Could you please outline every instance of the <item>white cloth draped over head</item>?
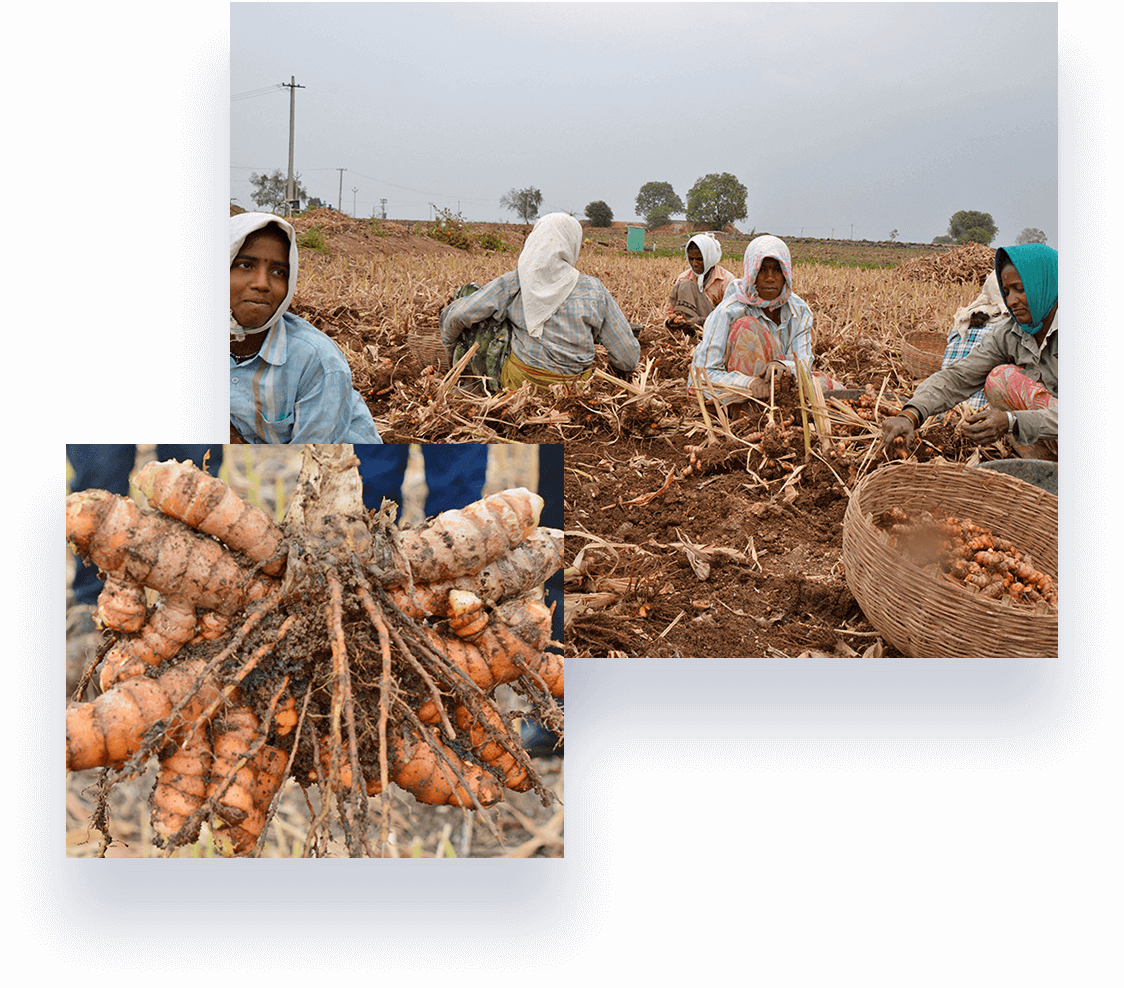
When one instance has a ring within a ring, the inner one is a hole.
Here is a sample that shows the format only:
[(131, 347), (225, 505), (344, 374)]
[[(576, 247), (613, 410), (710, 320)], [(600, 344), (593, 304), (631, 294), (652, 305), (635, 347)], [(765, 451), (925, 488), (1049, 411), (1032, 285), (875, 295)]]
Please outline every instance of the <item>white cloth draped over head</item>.
[(996, 274), (993, 270), (986, 278), (980, 293), (974, 301), (956, 310), (953, 320), (953, 327), (962, 341), (967, 339), (971, 316), (977, 312), (986, 312), (989, 322), (1008, 316)]
[(288, 309), (294, 295), (298, 269), (298, 253), (294, 228), (283, 218), (271, 213), (257, 212), (244, 212), (230, 217), (230, 261), (231, 265), (248, 236), (272, 223), (276, 225), (289, 240), (289, 267), (288, 290), (284, 299), (263, 327), (248, 329), (238, 325), (232, 313), (230, 319), (230, 335), (237, 340), (244, 340), (246, 335), (256, 335), (267, 331), (277, 323)]
[[(769, 310), (778, 309), (788, 301), (792, 294), (792, 269), (790, 251), (782, 239), (766, 234), (757, 237), (748, 244), (743, 259), (743, 278), (734, 283), (736, 297), (744, 304)], [(756, 280), (763, 262), (767, 258), (772, 258), (778, 261), (785, 278), (784, 288), (776, 299), (767, 301), (762, 299), (757, 293)]]
[(567, 213), (549, 213), (538, 220), (526, 240), (518, 261), (517, 270), (524, 317), (528, 333), (535, 338), (541, 337), (544, 323), (553, 315), (572, 292), (578, 280), (579, 274), (575, 267), (582, 240), (582, 228), (579, 221)]
[(707, 275), (719, 262), (722, 256), (722, 249), (718, 240), (709, 233), (695, 234), (688, 242), (684, 249), (685, 255), (692, 245), (699, 249), (703, 259), (703, 273), (696, 276), (700, 291), (705, 288), (705, 279)]

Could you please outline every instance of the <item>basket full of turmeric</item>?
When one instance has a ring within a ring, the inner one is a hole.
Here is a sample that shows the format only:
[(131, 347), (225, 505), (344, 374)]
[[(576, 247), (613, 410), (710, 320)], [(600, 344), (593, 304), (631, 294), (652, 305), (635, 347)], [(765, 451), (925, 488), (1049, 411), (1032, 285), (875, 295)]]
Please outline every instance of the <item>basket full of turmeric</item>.
[(958, 463), (939, 462), (890, 464), (866, 477), (852, 493), (844, 518), (842, 556), (847, 584), (870, 624), (904, 655), (918, 657), (1048, 657), (1058, 653), (1057, 574), (1058, 497), (1016, 478)]
[(902, 361), (909, 374), (917, 380), (922, 380), (941, 369), (947, 339), (940, 332), (920, 331), (907, 334), (903, 339), (901, 349)]

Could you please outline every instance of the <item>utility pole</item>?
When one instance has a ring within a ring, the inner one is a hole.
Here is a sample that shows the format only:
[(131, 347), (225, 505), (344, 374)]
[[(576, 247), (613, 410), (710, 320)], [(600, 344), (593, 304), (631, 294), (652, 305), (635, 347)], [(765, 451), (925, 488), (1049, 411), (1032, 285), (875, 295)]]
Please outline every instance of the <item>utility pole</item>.
[(386, 218), (386, 208), (385, 210), (387, 200), (384, 198), (380, 199), (381, 209), (381, 217), (384, 221)]
[(340, 173), (339, 197), (338, 202), (337, 209), (342, 212), (342, 175), (346, 168), (341, 168), (337, 169)]
[(288, 173), (285, 216), (291, 215), (291, 204), (294, 197), (294, 172), (293, 168), (294, 154), (295, 102), (295, 88), (306, 88), (295, 84), (295, 76), (291, 76), (291, 82), (287, 85), (290, 90), (290, 122), (289, 145)]
[(355, 217), (356, 215), (356, 206), (355, 195), (357, 192), (357, 187), (353, 187), (353, 211), (352, 216)]

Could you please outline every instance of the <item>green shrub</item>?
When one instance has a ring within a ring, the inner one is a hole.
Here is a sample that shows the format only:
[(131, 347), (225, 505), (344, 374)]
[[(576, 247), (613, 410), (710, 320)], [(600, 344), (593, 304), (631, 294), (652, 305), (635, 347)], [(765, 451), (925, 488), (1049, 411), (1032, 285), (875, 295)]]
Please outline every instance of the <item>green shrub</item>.
[(453, 214), (449, 209), (437, 209), (437, 220), (428, 231), (428, 235), (434, 239), (466, 251), (471, 251), (473, 247), (473, 240), (465, 226), (461, 213)]
[(508, 248), (506, 243), (497, 231), (483, 231), (477, 235), (477, 242), (483, 249), (500, 252), (506, 252)]
[(325, 255), (329, 253), (322, 231), (318, 227), (314, 226), (305, 232), (298, 235), (297, 240), (298, 247), (309, 249)]

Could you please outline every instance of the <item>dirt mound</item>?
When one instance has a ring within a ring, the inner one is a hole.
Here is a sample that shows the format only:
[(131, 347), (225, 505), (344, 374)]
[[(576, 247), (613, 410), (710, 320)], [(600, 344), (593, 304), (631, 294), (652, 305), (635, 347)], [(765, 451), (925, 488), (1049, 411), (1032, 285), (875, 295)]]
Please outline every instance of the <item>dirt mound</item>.
[(898, 269), (903, 276), (919, 281), (932, 281), (961, 284), (970, 283), (981, 285), (994, 267), (995, 249), (972, 242), (939, 254), (932, 254), (911, 260), (901, 265)]
[(424, 235), (424, 224), (403, 225), (395, 222), (371, 219), (357, 219), (339, 211), (321, 207), (289, 219), (298, 235), (319, 240), (322, 246), (312, 248), (328, 255), (368, 256), (375, 255), (401, 255), (416, 256), (428, 254), (452, 256), (461, 255), (463, 251)]

